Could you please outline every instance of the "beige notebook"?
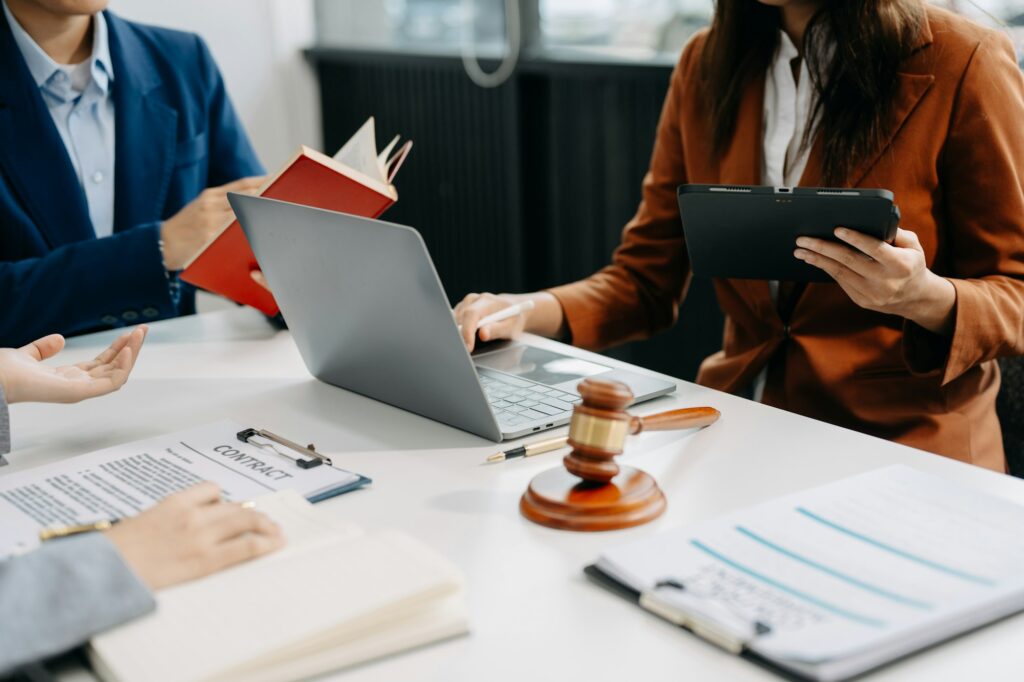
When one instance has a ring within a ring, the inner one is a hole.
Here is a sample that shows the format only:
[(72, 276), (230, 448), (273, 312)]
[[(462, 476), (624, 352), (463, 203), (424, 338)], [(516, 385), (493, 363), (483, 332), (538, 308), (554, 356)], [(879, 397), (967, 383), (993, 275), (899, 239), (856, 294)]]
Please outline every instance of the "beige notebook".
[(157, 612), (94, 638), (88, 651), (96, 673), (109, 682), (230, 682), (279, 682), (302, 679), (465, 633), (467, 628), (462, 579), (457, 569), (445, 559), (412, 538), (396, 532), (364, 533), (355, 525), (335, 523), (297, 494), (288, 490), (258, 499), (257, 505), (281, 525), (289, 541), (287, 548), (264, 558), (197, 581), (159, 592)]

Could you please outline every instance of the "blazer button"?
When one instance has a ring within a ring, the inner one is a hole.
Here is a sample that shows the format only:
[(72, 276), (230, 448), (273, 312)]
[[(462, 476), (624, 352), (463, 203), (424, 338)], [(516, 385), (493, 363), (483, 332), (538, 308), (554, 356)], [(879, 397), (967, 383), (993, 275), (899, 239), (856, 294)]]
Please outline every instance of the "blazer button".
[(159, 310), (154, 307), (146, 307), (141, 310), (142, 315), (148, 318), (156, 318), (159, 314)]
[(131, 322), (137, 320), (139, 316), (138, 312), (133, 310), (129, 310), (122, 313), (122, 319), (126, 321)]
[(113, 325), (117, 324), (120, 320), (116, 316), (110, 315), (106, 315), (101, 318), (101, 322), (106, 325)]

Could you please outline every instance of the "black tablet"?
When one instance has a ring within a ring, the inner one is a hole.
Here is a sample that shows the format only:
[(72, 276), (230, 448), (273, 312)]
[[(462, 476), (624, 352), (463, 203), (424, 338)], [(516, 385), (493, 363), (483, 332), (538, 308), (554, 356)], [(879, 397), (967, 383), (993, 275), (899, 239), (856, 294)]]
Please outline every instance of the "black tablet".
[(696, 276), (793, 281), (832, 281), (825, 272), (793, 257), (797, 236), (811, 236), (835, 241), (834, 228), (841, 226), (862, 232), (884, 241), (893, 242), (899, 222), (899, 212), (891, 192), (883, 189), (794, 188), (761, 186), (687, 184), (678, 187), (678, 203), (692, 271)]

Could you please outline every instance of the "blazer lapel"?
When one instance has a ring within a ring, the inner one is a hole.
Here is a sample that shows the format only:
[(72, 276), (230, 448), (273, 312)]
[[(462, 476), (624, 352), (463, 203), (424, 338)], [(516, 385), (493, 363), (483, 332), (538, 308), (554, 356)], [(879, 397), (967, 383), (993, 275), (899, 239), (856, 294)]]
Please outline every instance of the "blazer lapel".
[[(722, 156), (719, 167), (719, 180), (721, 184), (761, 185), (764, 127), (763, 117), (765, 78), (763, 74), (746, 88), (737, 113), (736, 127), (731, 144)], [(734, 279), (729, 282), (736, 290), (744, 292), (746, 300), (765, 315), (776, 315), (768, 283), (764, 280), (746, 280)]]
[[(855, 168), (846, 184), (850, 187), (857, 187), (862, 183), (869, 172), (890, 149), (893, 140), (916, 107), (918, 103), (934, 82), (934, 76), (930, 74), (898, 73), (899, 80), (889, 124), (886, 129), (886, 138), (875, 154), (866, 159)], [(800, 181), (800, 186), (811, 187), (822, 186), (823, 143), (820, 135), (816, 135), (805, 170)], [(916, 52), (930, 45), (934, 37), (926, 21), (921, 27), (912, 51)], [(818, 287), (823, 285), (819, 283), (811, 283), (793, 292), (793, 315), (795, 316), (807, 287)]]
[(720, 160), (720, 183), (755, 185), (761, 183), (761, 170), (763, 151), (764, 125), (763, 119), (765, 78), (763, 74), (746, 88), (737, 113), (736, 128), (730, 145)]
[[(934, 81), (934, 74), (898, 73), (899, 81), (885, 140), (876, 153), (859, 165), (850, 176), (848, 186), (853, 187), (859, 186), (878, 161), (890, 150), (892, 141), (902, 128), (905, 122), (915, 109), (919, 101), (931, 87)], [(918, 52), (932, 44), (933, 34), (927, 18), (921, 26), (910, 54)]]
[(107, 10), (111, 58), (114, 72), (113, 91), (116, 121), (115, 148), (115, 232), (120, 232), (138, 225), (160, 221), (173, 168), (177, 130), (177, 111), (164, 100), (161, 78), (150, 58), (150, 52), (140, 42), (126, 23)]
[[(900, 82), (886, 134), (885, 140), (876, 153), (858, 165), (851, 174), (846, 186), (857, 187), (871, 170), (890, 148), (893, 140), (920, 100), (934, 82), (933, 75), (919, 75), (899, 73)], [(800, 187), (822, 187), (823, 142), (820, 135), (816, 135), (812, 144), (807, 164), (799, 182)]]
[(89, 215), (87, 202), (65, 147), (40, 92), (20, 53), (4, 15), (0, 12), (0, 73), (5, 74), (0, 80), (0, 166), (37, 227), (52, 248), (68, 243), (94, 238), (95, 234)]
[(850, 177), (849, 187), (857, 187), (862, 183), (865, 177), (883, 156), (890, 150), (892, 141), (902, 128), (904, 123), (914, 110), (920, 100), (931, 87), (934, 81), (934, 76), (930, 74), (916, 74), (900, 73), (898, 86), (890, 118), (890, 122), (886, 129), (886, 138), (875, 154), (868, 158), (856, 168)]

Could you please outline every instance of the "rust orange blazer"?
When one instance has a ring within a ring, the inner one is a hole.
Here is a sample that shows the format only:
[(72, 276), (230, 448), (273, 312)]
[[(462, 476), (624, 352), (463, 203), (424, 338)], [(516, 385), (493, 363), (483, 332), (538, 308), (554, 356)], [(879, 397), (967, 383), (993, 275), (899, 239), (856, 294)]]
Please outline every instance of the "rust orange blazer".
[[(722, 350), (703, 361), (697, 383), (729, 392), (743, 391), (776, 353), (783, 354), (785, 371), (766, 386), (766, 401), (801, 414), (1004, 472), (1005, 456), (994, 404), (999, 384), (997, 357), (1024, 354), (1024, 83), (1008, 38), (930, 6), (917, 49), (904, 61), (886, 146), (849, 177), (847, 186), (892, 189), (902, 213), (902, 228), (917, 232), (931, 270), (952, 280), (957, 292), (953, 338), (944, 340), (901, 318), (861, 309), (835, 283), (811, 283), (795, 303), (787, 330), (763, 280), (716, 280), (717, 297), (726, 317)], [(587, 279), (551, 290), (562, 304), (574, 344), (595, 349), (649, 336), (674, 324), (691, 275), (676, 199), (676, 186), (685, 183), (761, 184), (764, 78), (749, 85), (740, 107), (737, 129), (729, 149), (716, 161), (710, 148), (711, 133), (703, 108), (698, 66), (705, 35), (698, 35), (687, 45), (673, 74), (638, 212), (626, 227), (612, 264)], [(820, 186), (821, 144), (814, 145), (801, 186)]]

